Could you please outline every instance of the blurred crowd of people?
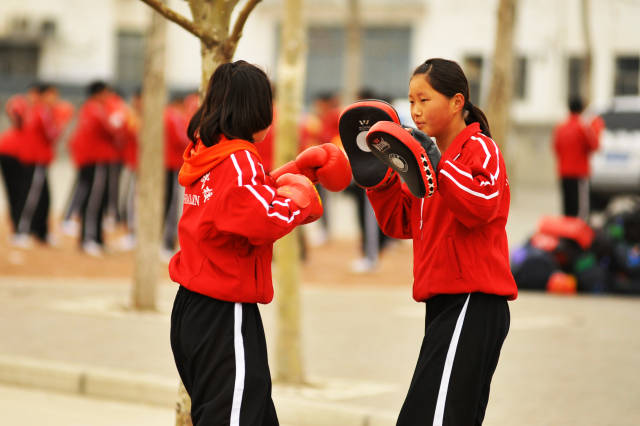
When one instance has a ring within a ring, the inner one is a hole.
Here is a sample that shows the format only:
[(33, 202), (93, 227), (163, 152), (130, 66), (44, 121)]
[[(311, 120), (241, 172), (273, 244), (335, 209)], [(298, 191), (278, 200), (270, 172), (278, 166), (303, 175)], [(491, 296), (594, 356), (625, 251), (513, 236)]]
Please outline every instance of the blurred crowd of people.
[[(66, 147), (76, 173), (60, 222), (60, 229), (64, 234), (77, 237), (81, 250), (90, 255), (99, 256), (105, 252), (105, 229), (123, 229), (113, 249), (128, 250), (135, 248), (135, 189), (142, 110), (140, 90), (135, 91), (129, 99), (124, 98), (105, 82), (95, 81), (86, 86), (86, 98), (76, 111), (74, 104), (60, 98), (56, 85), (41, 83), (32, 85), (26, 93), (12, 96), (5, 105), (11, 127), (0, 135), (0, 161), (7, 197), (11, 227), (11, 242), (14, 246), (29, 247), (35, 242), (54, 246), (57, 242), (51, 228), (48, 168), (55, 158), (57, 142), (70, 126)], [(178, 183), (177, 176), (183, 161), (183, 153), (189, 142), (186, 131), (189, 121), (199, 102), (197, 93), (182, 93), (171, 96), (164, 112), (164, 166), (166, 175), (164, 193), (164, 218), (162, 234), (162, 257), (168, 259), (175, 250), (177, 241), (177, 226), (182, 206), (182, 189)], [(315, 145), (331, 143), (341, 146), (338, 129), (339, 116), (343, 106), (338, 95), (332, 92), (323, 92), (315, 96), (308, 111), (301, 117), (299, 129), (299, 151)], [(355, 201), (360, 237), (361, 257), (353, 261), (351, 267), (354, 272), (369, 272), (376, 268), (381, 251), (388, 245), (389, 239), (380, 230), (364, 190), (353, 183), (345, 193)], [(256, 145), (268, 172), (275, 167), (275, 123), (263, 141)], [(314, 244), (322, 244), (329, 239), (329, 215), (323, 215)], [(325, 189), (318, 186), (325, 208), (330, 209), (331, 198)], [(369, 90), (364, 90), (358, 95), (362, 99), (381, 98)], [(306, 240), (303, 236), (303, 257), (306, 252)], [(274, 107), (274, 122), (278, 118)]]
[[(60, 99), (57, 88), (51, 84), (36, 83), (24, 94), (15, 95), (8, 100), (5, 109), (10, 121), (10, 128), (0, 135), (0, 159), (9, 209), (13, 246), (28, 247), (34, 242), (55, 245), (57, 240), (51, 230), (48, 168), (54, 159), (58, 140), (75, 117), (75, 125), (66, 144), (71, 161), (76, 170), (76, 177), (62, 218), (61, 229), (65, 234), (77, 236), (80, 247), (86, 254), (101, 256), (105, 248), (104, 228), (121, 224), (126, 231), (118, 243), (119, 249), (132, 249), (135, 244), (135, 185), (138, 162), (138, 141), (141, 125), (141, 91), (136, 91), (128, 102), (104, 82), (95, 80), (86, 87), (86, 99), (76, 112), (71, 102)], [(173, 95), (164, 112), (164, 166), (166, 174), (163, 239), (163, 257), (168, 259), (175, 249), (181, 200), (176, 175), (182, 164), (182, 155), (189, 142), (186, 133), (189, 118), (198, 105), (198, 95), (193, 93)]]

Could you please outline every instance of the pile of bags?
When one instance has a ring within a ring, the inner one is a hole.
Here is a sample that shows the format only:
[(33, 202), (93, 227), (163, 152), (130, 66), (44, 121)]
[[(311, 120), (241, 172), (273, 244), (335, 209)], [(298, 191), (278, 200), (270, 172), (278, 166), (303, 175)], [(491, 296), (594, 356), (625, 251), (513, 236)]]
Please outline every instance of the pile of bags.
[(573, 293), (577, 292), (596, 293), (640, 294), (640, 204), (636, 203), (633, 207), (621, 212), (607, 214), (603, 225), (595, 229), (579, 218), (561, 216), (557, 217), (542, 217), (536, 231), (523, 246), (511, 251), (511, 269), (519, 289), (543, 290), (561, 293)]

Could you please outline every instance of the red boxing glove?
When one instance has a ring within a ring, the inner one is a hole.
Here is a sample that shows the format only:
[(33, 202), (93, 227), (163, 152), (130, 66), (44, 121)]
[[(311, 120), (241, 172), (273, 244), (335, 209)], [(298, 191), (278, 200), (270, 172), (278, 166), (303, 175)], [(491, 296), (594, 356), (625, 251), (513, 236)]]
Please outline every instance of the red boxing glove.
[(293, 201), (298, 207), (309, 212), (307, 218), (302, 224), (311, 223), (321, 217), (323, 213), (323, 208), (321, 199), (313, 183), (305, 176), (298, 174), (285, 173), (276, 180), (276, 193), (281, 196), (286, 197)]
[(307, 177), (314, 183), (319, 182), (327, 189), (334, 192), (342, 191), (348, 186), (351, 181), (351, 168), (347, 158), (338, 147), (330, 143), (319, 145), (308, 148), (298, 155), (295, 161), (292, 161), (271, 172), (271, 176), (276, 180), (286, 173), (301, 174)]
[[(352, 179), (351, 167), (347, 157), (338, 147), (331, 143), (326, 143), (318, 146), (326, 152), (326, 161), (317, 169), (316, 173), (319, 183), (328, 190), (335, 192), (341, 191), (347, 188)], [(303, 168), (301, 164), (302, 158), (302, 153), (296, 161), (301, 170)]]

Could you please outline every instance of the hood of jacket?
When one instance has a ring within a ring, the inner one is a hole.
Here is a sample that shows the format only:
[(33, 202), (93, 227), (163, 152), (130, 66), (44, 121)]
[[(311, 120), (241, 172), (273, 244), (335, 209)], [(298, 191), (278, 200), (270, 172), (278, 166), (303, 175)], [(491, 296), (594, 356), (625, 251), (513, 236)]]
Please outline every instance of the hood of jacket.
[(188, 145), (183, 154), (184, 162), (179, 173), (178, 180), (181, 185), (186, 187), (192, 184), (214, 167), (236, 151), (247, 150), (259, 157), (258, 152), (254, 144), (242, 139), (228, 139), (221, 135), (218, 143), (210, 147), (206, 147), (200, 140), (195, 144), (192, 142)]

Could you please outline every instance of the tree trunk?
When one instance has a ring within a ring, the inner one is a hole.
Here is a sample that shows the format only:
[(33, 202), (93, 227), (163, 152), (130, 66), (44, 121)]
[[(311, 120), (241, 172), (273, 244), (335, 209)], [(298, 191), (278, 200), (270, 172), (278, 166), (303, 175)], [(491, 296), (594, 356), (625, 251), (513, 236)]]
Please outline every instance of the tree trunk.
[(585, 48), (584, 75), (581, 88), (583, 92), (583, 96), (585, 105), (589, 105), (592, 99), (592, 80), (593, 44), (591, 38), (591, 26), (590, 22), (591, 18), (591, 13), (590, 0), (581, 0), (581, 19)]
[(142, 97), (143, 109), (140, 154), (140, 163), (137, 184), (137, 240), (134, 282), (132, 293), (132, 304), (135, 309), (156, 310), (156, 283), (158, 275), (161, 221), (162, 221), (162, 197), (164, 192), (163, 153), (163, 135), (162, 118), (166, 98), (165, 73), (166, 20), (157, 14), (153, 14), (146, 44)]
[(191, 401), (189, 396), (182, 382), (180, 382), (179, 387), (178, 394), (178, 398), (176, 408), (176, 417), (175, 426), (193, 426), (192, 420), (190, 415), (191, 407)]
[(201, 41), (201, 54), (202, 58), (201, 69), (201, 84), (200, 88), (201, 98), (204, 97), (208, 82), (211, 76), (215, 70), (220, 64), (230, 62), (233, 56), (235, 48), (229, 49), (227, 44), (222, 42), (228, 38), (230, 24), (231, 14), (239, 0), (214, 1), (200, 0), (189, 0), (189, 4), (194, 22), (196, 25), (211, 29), (213, 38), (220, 41), (216, 46), (209, 46), (205, 43)]
[(508, 143), (508, 134), (510, 123), (510, 113), (514, 82), (513, 75), (514, 58), (513, 49), (514, 32), (517, 0), (500, 0), (497, 15), (497, 24), (494, 48), (492, 77), (487, 102), (487, 117), (490, 123), (492, 138), (500, 147), (506, 160), (506, 150)]
[[(282, 28), (282, 43), (278, 69), (277, 104), (278, 117), (276, 132), (276, 164), (282, 164), (295, 158), (298, 150), (298, 118), (302, 109), (302, 103), (305, 71), (306, 49), (306, 40), (302, 12), (302, 0), (286, 0), (283, 7), (284, 17)], [(304, 382), (303, 366), (301, 352), (300, 325), (300, 296), (299, 292), (300, 270), (299, 264), (300, 254), (298, 230), (296, 229), (276, 243), (277, 281), (277, 316), (276, 379), (285, 383), (300, 384)]]
[(359, 0), (348, 0), (348, 9), (346, 35), (346, 54), (343, 98), (342, 100), (343, 104), (352, 104), (357, 98), (358, 91), (361, 89), (362, 81), (362, 42), (360, 12), (360, 4)]

